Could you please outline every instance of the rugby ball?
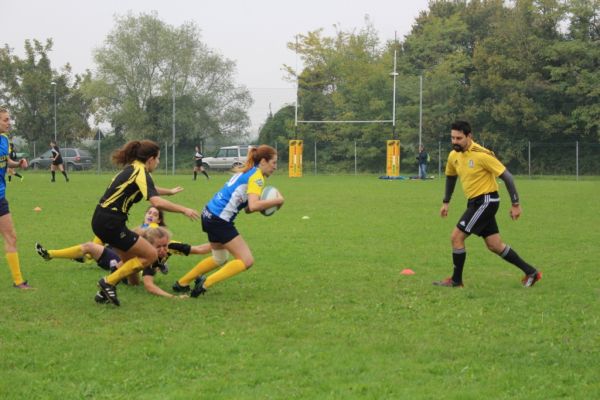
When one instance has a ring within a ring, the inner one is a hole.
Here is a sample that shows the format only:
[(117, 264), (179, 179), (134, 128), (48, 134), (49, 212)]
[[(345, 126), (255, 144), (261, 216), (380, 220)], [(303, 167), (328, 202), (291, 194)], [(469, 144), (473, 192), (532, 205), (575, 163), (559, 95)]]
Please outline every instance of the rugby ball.
[[(279, 192), (278, 191), (275, 187), (271, 186), (266, 186), (263, 190), (260, 197), (261, 200), (269, 200), (277, 198), (279, 196)], [(270, 216), (274, 214), (280, 207), (281, 206), (275, 206), (259, 211), (265, 216)]]

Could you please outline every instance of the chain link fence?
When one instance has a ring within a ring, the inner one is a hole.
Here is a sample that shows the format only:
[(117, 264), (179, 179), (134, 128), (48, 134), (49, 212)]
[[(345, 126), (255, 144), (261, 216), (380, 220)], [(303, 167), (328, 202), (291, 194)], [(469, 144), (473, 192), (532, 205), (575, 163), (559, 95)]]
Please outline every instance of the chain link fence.
[[(520, 156), (509, 163), (505, 163), (513, 174), (532, 177), (557, 176), (577, 179), (584, 177), (600, 176), (600, 144), (574, 141), (562, 143), (546, 143), (528, 142), (527, 146)], [(385, 174), (386, 154), (385, 140), (378, 146), (357, 141), (349, 141), (342, 143), (320, 142), (304, 140), (303, 159), (303, 171), (304, 175), (339, 174)], [(111, 153), (123, 144), (117, 140), (109, 138), (101, 141), (87, 141), (83, 143), (71, 143), (59, 144), (60, 148), (77, 148), (87, 150), (92, 156), (93, 164), (89, 171), (98, 173), (118, 170), (111, 162)], [(161, 164), (157, 173), (184, 173), (193, 169), (194, 148), (186, 146), (176, 147), (174, 152), (171, 143), (161, 143)], [(448, 142), (424, 143), (429, 156), (428, 175), (441, 176), (444, 172), (446, 159), (451, 148)], [(400, 172), (402, 176), (417, 176), (417, 158), (418, 144), (401, 144), (401, 157)], [(48, 143), (33, 142), (19, 149), (19, 153), (28, 157), (30, 161), (49, 149)], [(280, 143), (270, 144), (278, 150), (280, 171), (288, 170), (288, 143)], [(218, 146), (206, 146), (203, 150), (204, 156), (212, 156), (218, 151)]]

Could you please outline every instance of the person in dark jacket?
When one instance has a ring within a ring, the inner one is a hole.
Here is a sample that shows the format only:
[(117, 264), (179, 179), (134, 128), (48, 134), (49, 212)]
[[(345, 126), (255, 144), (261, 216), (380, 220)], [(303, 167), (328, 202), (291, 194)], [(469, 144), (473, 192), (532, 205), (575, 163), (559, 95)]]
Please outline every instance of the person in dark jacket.
[(427, 177), (427, 165), (429, 160), (429, 156), (428, 154), (425, 150), (423, 145), (421, 144), (419, 147), (419, 152), (416, 158), (418, 162), (418, 175), (419, 179), (426, 179)]

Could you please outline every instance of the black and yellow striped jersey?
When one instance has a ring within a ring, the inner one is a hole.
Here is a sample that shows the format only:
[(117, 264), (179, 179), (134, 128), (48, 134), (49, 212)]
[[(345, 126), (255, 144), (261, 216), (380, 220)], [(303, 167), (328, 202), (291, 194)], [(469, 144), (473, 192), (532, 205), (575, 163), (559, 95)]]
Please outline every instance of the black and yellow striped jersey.
[(143, 199), (147, 200), (154, 196), (158, 196), (158, 192), (151, 177), (150, 173), (146, 171), (144, 164), (139, 161), (135, 161), (127, 166), (114, 177), (110, 185), (100, 200), (99, 204), (102, 208), (121, 213), (127, 214), (134, 203), (138, 202)]
[(168, 268), (166, 264), (171, 255), (179, 255), (188, 256), (191, 250), (191, 246), (189, 244), (171, 240), (168, 245), (168, 251), (165, 257), (161, 258), (154, 262), (154, 264), (143, 269), (142, 276), (154, 276), (159, 270), (164, 273), (168, 273)]

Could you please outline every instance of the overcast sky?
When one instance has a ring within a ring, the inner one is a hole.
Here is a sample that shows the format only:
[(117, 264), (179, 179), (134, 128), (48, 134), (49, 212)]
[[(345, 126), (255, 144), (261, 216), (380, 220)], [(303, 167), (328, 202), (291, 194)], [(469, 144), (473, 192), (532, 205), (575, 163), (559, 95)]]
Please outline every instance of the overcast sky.
[(253, 124), (252, 130), (256, 132), (260, 124), (264, 122), (270, 107), (275, 113), (283, 104), (293, 104), (295, 100), (295, 89), (293, 84), (284, 80), (283, 63), (295, 67), (299, 63), (294, 52), (288, 50), (286, 44), (297, 36), (322, 27), (327, 35), (335, 33), (334, 24), (344, 31), (364, 28), (365, 15), (369, 16), (382, 41), (392, 40), (396, 32), (400, 41), (407, 34), (419, 13), (428, 9), (428, 0), (405, 0), (393, 2), (389, 0), (307, 0), (299, 1), (277, 0), (213, 0), (209, 1), (153, 0), (106, 0), (102, 1), (68, 0), (39, 1), (23, 0), (3, 0), (0, 45), (8, 44), (19, 56), (23, 56), (23, 44), (26, 39), (54, 39), (54, 49), (50, 56), (54, 69), (69, 62), (76, 73), (95, 69), (91, 50), (101, 46), (108, 33), (114, 28), (114, 15), (156, 11), (160, 19), (169, 25), (178, 26), (187, 21), (193, 21), (200, 27), (203, 42), (226, 58), (236, 62), (237, 83), (250, 89), (255, 103), (249, 113)]

